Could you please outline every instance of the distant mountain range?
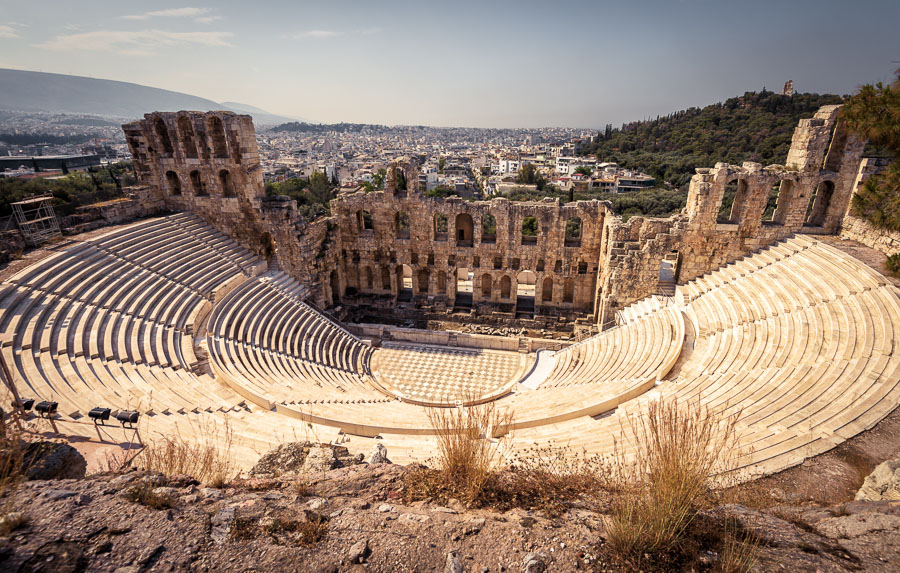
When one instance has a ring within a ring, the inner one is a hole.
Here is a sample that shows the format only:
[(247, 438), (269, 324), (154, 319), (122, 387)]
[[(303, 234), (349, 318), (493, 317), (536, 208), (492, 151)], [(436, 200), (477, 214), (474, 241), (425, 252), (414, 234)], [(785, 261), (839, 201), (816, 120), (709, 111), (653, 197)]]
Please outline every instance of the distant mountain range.
[(192, 95), (132, 83), (78, 76), (0, 68), (0, 110), (100, 115), (126, 119), (140, 118), (145, 113), (155, 111), (195, 110), (200, 111), (225, 110), (251, 115), (256, 125), (274, 125), (295, 121), (307, 121), (300, 118), (280, 116), (249, 105), (232, 102), (219, 103)]

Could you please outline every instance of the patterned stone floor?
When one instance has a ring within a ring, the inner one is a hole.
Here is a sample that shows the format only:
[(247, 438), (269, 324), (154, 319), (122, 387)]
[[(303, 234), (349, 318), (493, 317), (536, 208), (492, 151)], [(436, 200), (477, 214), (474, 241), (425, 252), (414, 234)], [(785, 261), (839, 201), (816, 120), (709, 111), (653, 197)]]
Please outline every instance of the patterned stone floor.
[(372, 371), (376, 380), (388, 393), (415, 401), (430, 403), (445, 403), (460, 400), (465, 402), (496, 393), (509, 386), (524, 374), (527, 361), (527, 355), (511, 352), (390, 342), (386, 342), (372, 359)]

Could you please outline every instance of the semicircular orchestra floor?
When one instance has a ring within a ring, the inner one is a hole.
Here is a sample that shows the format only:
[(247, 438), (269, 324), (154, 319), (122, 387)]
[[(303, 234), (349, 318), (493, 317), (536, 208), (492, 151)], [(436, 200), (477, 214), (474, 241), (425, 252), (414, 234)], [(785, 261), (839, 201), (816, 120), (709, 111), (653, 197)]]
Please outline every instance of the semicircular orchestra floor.
[(376, 384), (386, 393), (412, 403), (431, 404), (475, 403), (497, 398), (506, 394), (524, 373), (528, 363), (527, 355), (514, 352), (467, 348), (460, 348), (397, 342), (387, 342), (372, 356), (371, 369)]

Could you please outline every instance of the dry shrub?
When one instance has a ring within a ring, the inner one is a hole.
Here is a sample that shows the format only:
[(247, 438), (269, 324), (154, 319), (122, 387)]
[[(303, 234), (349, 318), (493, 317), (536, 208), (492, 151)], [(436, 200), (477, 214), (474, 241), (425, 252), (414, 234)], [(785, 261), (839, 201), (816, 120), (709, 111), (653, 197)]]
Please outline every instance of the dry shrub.
[(433, 494), (444, 492), (470, 503), (477, 502), (482, 496), (485, 486), (492, 474), (505, 463), (499, 451), (499, 443), (492, 440), (494, 431), (509, 425), (513, 416), (508, 411), (500, 412), (492, 401), (484, 404), (466, 407), (442, 408), (432, 408), (428, 410), (428, 417), (436, 434), (438, 450), (436, 460), (437, 472), (432, 472), (423, 485), (426, 492)]
[(155, 509), (164, 509), (174, 507), (174, 501), (169, 496), (156, 492), (154, 486), (149, 483), (134, 486), (126, 490), (124, 494), (125, 499)]
[(641, 416), (629, 420), (634, 446), (630, 454), (617, 447), (616, 460), (612, 472), (614, 486), (618, 494), (607, 522), (607, 539), (610, 549), (620, 558), (634, 566), (641, 567), (659, 566), (677, 558), (678, 549), (701, 504), (715, 485), (716, 477), (733, 468), (737, 455), (735, 426), (739, 413), (722, 419), (698, 402), (681, 403), (672, 400), (652, 402)]
[(557, 515), (565, 510), (568, 502), (588, 496), (599, 496), (604, 494), (610, 480), (609, 467), (606, 459), (600, 456), (574, 451), (568, 446), (557, 447), (548, 445), (529, 448), (518, 454), (511, 461), (509, 468), (494, 474), (486, 486), (484, 495), (486, 502), (502, 510), (514, 507), (538, 508), (550, 515)]
[(762, 541), (753, 532), (745, 530), (733, 520), (729, 520), (725, 523), (723, 539), (720, 546), (718, 569), (723, 573), (749, 573), (757, 563), (756, 550)]
[(227, 421), (221, 431), (212, 421), (200, 422), (192, 425), (194, 438), (190, 439), (185, 438), (179, 433), (172, 436), (162, 436), (147, 444), (131, 462), (137, 468), (161, 473), (167, 476), (188, 475), (211, 487), (221, 487), (238, 472), (232, 454), (233, 432)]
[[(9, 422), (0, 415), (0, 535), (5, 535), (26, 522), (27, 518), (23, 514), (13, 511), (19, 487), (24, 478), (25, 470), (25, 456), (26, 444), (22, 439), (21, 433), (16, 425)], [(17, 412), (13, 412), (10, 416), (16, 416)]]
[(298, 519), (280, 516), (272, 518), (264, 525), (258, 517), (239, 517), (234, 520), (231, 531), (231, 539), (244, 541), (256, 539), (261, 535), (267, 536), (277, 545), (289, 545), (297, 546), (314, 544), (325, 539), (328, 532), (328, 520), (324, 517), (313, 512), (308, 512), (304, 519)]

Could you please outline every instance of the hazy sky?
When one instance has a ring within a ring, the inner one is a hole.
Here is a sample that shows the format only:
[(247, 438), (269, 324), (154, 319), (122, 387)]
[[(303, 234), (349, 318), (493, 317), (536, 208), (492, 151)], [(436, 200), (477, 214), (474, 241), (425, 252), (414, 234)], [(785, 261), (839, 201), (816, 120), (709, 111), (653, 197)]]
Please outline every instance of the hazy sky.
[(371, 0), (171, 2), (0, 0), (0, 66), (114, 79), (185, 92), (218, 101), (235, 101), (316, 121), (509, 127), (552, 126), (596, 127), (708, 104), (751, 90), (779, 90), (788, 78), (798, 91), (852, 93), (860, 83), (890, 80), (900, 58), (900, 0), (720, 1), (704, 0), (532, 1), (383, 1)]

